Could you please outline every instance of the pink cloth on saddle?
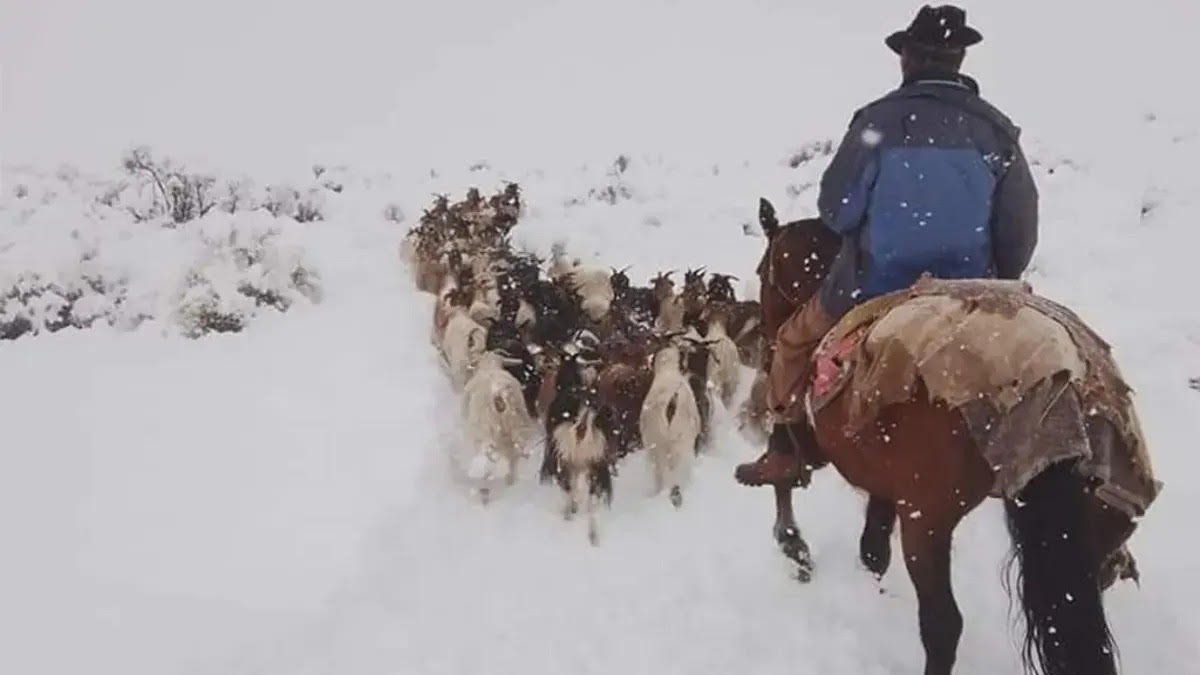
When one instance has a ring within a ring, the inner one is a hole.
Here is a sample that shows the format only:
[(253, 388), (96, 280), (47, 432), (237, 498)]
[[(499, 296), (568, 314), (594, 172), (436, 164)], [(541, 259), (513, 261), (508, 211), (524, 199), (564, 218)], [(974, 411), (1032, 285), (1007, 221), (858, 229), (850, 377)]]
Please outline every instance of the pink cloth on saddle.
[(828, 394), (833, 386), (839, 381), (845, 366), (845, 357), (853, 351), (861, 340), (866, 331), (856, 330), (848, 335), (818, 349), (814, 356), (814, 365), (811, 386), (812, 395), (816, 397), (822, 397)]

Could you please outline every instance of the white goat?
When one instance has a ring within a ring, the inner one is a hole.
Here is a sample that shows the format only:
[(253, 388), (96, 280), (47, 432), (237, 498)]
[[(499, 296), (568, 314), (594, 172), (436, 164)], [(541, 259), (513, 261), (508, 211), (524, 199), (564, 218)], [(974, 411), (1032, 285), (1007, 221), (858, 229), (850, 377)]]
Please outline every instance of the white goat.
[(605, 267), (592, 265), (583, 265), (579, 259), (571, 261), (566, 257), (564, 245), (557, 243), (552, 247), (552, 259), (548, 274), (551, 279), (568, 278), (580, 297), (580, 305), (585, 314), (594, 321), (601, 321), (608, 313), (614, 298), (614, 293), (611, 282), (611, 271)]
[(457, 302), (461, 302), (458, 282), (451, 276), (447, 276), (438, 292), (434, 307), (433, 320), (430, 339), (432, 344), (437, 348), (442, 344), (447, 326), (457, 307)]
[(502, 461), (506, 463), (505, 485), (512, 485), (515, 481), (519, 459), (528, 457), (536, 426), (527, 409), (521, 385), (505, 368), (513, 359), (506, 359), (502, 354), (489, 351), (481, 355), (474, 373), (464, 387), (462, 402), (466, 438), (475, 456), (473, 478), (482, 482), (479, 488), (480, 497), (486, 504), (490, 495), (494, 468)]
[(455, 307), (446, 326), (440, 347), (440, 352), (455, 391), (462, 391), (475, 369), (486, 347), (486, 329), (477, 322), (470, 318), (466, 310), (460, 307)]
[(669, 295), (662, 299), (658, 315), (655, 320), (654, 327), (657, 332), (672, 332), (684, 330), (685, 305), (682, 296), (672, 290)]
[(494, 320), (499, 317), (499, 294), (494, 279), (485, 281), (479, 286), (481, 290), (476, 292), (468, 311), (469, 316), (477, 322), (482, 323), (490, 319)]
[(654, 378), (643, 405), (639, 420), (642, 444), (653, 466), (656, 495), (660, 493), (665, 483), (670, 483), (670, 501), (678, 508), (682, 503), (682, 483), (686, 476), (701, 428), (701, 417), (695, 397), (681, 366), (681, 353), (679, 347), (671, 344), (658, 351), (653, 358)]
[(743, 402), (737, 415), (737, 426), (742, 435), (754, 445), (765, 445), (773, 428), (773, 416), (767, 405), (767, 398), (768, 376), (766, 370), (758, 369), (756, 373), (748, 396)]
[(417, 260), (417, 246), (418, 236), (414, 233), (410, 233), (403, 238), (399, 247), (399, 257), (402, 262), (408, 265), (412, 265)]
[(728, 334), (725, 323), (727, 318), (722, 314), (714, 313), (709, 320), (707, 334), (705, 341), (708, 345), (708, 378), (726, 409), (730, 408), (740, 380), (740, 355), (736, 344)]

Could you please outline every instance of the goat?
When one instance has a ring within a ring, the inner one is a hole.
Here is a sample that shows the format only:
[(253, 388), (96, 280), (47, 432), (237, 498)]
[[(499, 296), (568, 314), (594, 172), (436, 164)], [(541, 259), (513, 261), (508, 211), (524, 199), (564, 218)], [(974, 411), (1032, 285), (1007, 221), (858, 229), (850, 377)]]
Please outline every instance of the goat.
[(582, 323), (578, 294), (566, 280), (550, 281), (538, 279), (526, 292), (525, 298), (531, 306), (536, 316), (531, 336), (534, 343), (544, 346), (553, 345), (562, 345), (569, 341), (571, 335)]
[(728, 333), (727, 326), (731, 311), (730, 303), (723, 302), (711, 302), (702, 312), (701, 320), (707, 322), (706, 341), (709, 345), (708, 353), (707, 376), (714, 386), (717, 393), (726, 409), (730, 408), (740, 380), (740, 356), (738, 347)]
[(412, 268), (415, 284), (420, 291), (430, 293), (438, 293), (444, 286), (447, 280), (462, 264), (462, 252), (450, 244), (426, 254), (419, 252)]
[(452, 279), (447, 279), (443, 289), (439, 294), (434, 306), (433, 324), (430, 337), (432, 345), (440, 347), (444, 340), (447, 327), (454, 313), (460, 310), (465, 310), (469, 307), (471, 298), (470, 292), (462, 288)]
[(729, 319), (726, 327), (729, 334), (737, 346), (740, 358), (743, 364), (754, 369), (762, 367), (767, 338), (763, 329), (761, 304), (756, 301), (738, 301), (731, 306)]
[(444, 365), (448, 371), (454, 391), (461, 391), (472, 374), (486, 347), (486, 329), (477, 322), (470, 318), (465, 308), (455, 307), (447, 323), (440, 349)]
[(684, 329), (686, 313), (684, 302), (680, 296), (674, 296), (663, 303), (654, 325), (655, 329), (661, 331), (678, 331)]
[(731, 282), (738, 279), (736, 276), (727, 274), (711, 273), (706, 292), (708, 302), (736, 302), (736, 295)]
[(696, 440), (695, 451), (698, 455), (708, 443), (710, 436), (712, 412), (712, 400), (709, 373), (709, 343), (701, 338), (694, 328), (689, 328), (682, 343), (683, 369), (693, 392), (701, 418), (700, 432)]
[(567, 275), (575, 268), (582, 265), (582, 260), (576, 257), (573, 261), (567, 257), (565, 243), (561, 241), (555, 241), (551, 247), (551, 256), (549, 265), (547, 271), (548, 276), (553, 280), (561, 278)]
[(774, 425), (774, 420), (771, 412), (767, 404), (767, 396), (768, 378), (766, 370), (758, 369), (756, 373), (747, 399), (743, 402), (737, 415), (737, 426), (740, 433), (749, 441), (755, 445), (761, 446), (766, 444)]
[(614, 293), (609, 272), (601, 267), (582, 264), (580, 260), (568, 261), (565, 255), (565, 249), (561, 243), (556, 243), (551, 251), (553, 256), (549, 275), (552, 280), (569, 280), (571, 287), (580, 295), (580, 307), (586, 316), (596, 323), (602, 321), (608, 313), (614, 298)]
[(479, 322), (498, 318), (500, 297), (494, 281), (485, 277), (477, 282), (468, 312), (471, 318)]
[(696, 328), (697, 332), (704, 329), (699, 317), (707, 302), (707, 289), (704, 282), (705, 266), (694, 270), (690, 269), (685, 273), (685, 279), (683, 288), (679, 295), (684, 305), (684, 326)]
[(543, 481), (555, 476), (567, 497), (564, 516), (568, 521), (575, 516), (582, 501), (587, 515), (589, 542), (598, 545), (598, 530), (595, 515), (595, 503), (601, 499), (611, 505), (612, 489), (610, 466), (606, 452), (607, 440), (599, 427), (596, 403), (588, 382), (588, 368), (594, 362), (589, 352), (573, 351), (566, 354), (555, 375), (555, 394), (546, 418), (546, 443), (541, 475)]
[(633, 343), (622, 338), (613, 341), (605, 345), (605, 365), (597, 375), (596, 388), (602, 425), (610, 443), (610, 455), (614, 463), (627, 455), (641, 445), (638, 417), (653, 378), (653, 372), (648, 364), (649, 352), (646, 346)]
[(499, 274), (496, 279), (497, 303), (497, 313), (499, 318), (511, 322), (519, 332), (522, 340), (530, 341), (532, 335), (532, 331), (537, 318), (535, 309), (526, 299), (521, 296), (521, 287), (513, 278), (508, 270)]
[(692, 388), (684, 374), (680, 347), (669, 343), (653, 356), (653, 380), (645, 399), (639, 418), (639, 429), (643, 446), (651, 462), (654, 474), (654, 494), (660, 494), (665, 484), (670, 484), (670, 501), (677, 508), (682, 505), (682, 487), (700, 431), (701, 417)]
[(521, 385), (528, 413), (532, 416), (538, 416), (537, 400), (542, 384), (542, 378), (535, 357), (523, 341), (519, 331), (510, 317), (503, 310), (499, 319), (485, 321), (487, 329), (486, 346), (487, 351), (502, 351), (506, 354), (505, 370), (515, 378)]
[(653, 313), (656, 318), (660, 312), (662, 304), (675, 296), (674, 292), (675, 284), (671, 277), (675, 270), (669, 270), (671, 271), (661, 272), (651, 279), (651, 293), (653, 305), (652, 304)]
[(529, 456), (529, 445), (536, 427), (527, 409), (520, 383), (505, 369), (514, 361), (521, 363), (500, 351), (486, 351), (480, 357), (474, 373), (464, 387), (462, 404), (467, 440), (476, 454), (472, 467), (472, 477), (485, 483), (479, 487), (480, 498), (487, 504), (491, 490), (492, 468), (502, 460), (506, 463), (505, 485), (511, 485), (515, 482), (518, 463), (521, 458)]
[(636, 287), (632, 285), (627, 274), (628, 267), (618, 270), (614, 269), (609, 279), (613, 290), (613, 298), (612, 307), (630, 322), (645, 325), (651, 325), (654, 320), (656, 303), (654, 297), (654, 291), (650, 288)]

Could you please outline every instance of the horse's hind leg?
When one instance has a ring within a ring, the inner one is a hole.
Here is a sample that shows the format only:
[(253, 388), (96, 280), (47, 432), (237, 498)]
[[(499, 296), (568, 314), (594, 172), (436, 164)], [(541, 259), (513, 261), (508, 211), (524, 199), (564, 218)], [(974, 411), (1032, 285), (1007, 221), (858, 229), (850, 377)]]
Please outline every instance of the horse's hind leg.
[(896, 511), (894, 503), (884, 498), (871, 496), (868, 502), (864, 527), (860, 540), (860, 558), (865, 567), (880, 579), (885, 575), (889, 567), (891, 558), (891, 540), (896, 520)]
[(956, 653), (963, 626), (963, 620), (954, 598), (951, 583), (951, 541), (954, 524), (936, 524), (916, 519), (904, 519), (901, 530), (904, 559), (918, 597), (920, 633), (926, 656), (925, 675), (950, 675), (956, 658)]

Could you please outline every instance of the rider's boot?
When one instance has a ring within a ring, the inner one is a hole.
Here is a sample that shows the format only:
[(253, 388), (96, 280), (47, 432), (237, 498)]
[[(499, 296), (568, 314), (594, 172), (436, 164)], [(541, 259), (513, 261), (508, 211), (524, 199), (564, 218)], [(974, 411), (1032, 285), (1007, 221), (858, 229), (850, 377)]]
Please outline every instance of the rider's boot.
[(776, 425), (768, 442), (767, 450), (758, 458), (751, 462), (739, 464), (735, 470), (735, 479), (741, 484), (749, 486), (774, 485), (794, 486), (800, 481), (802, 474), (802, 460), (794, 439), (789, 436), (786, 425)]

